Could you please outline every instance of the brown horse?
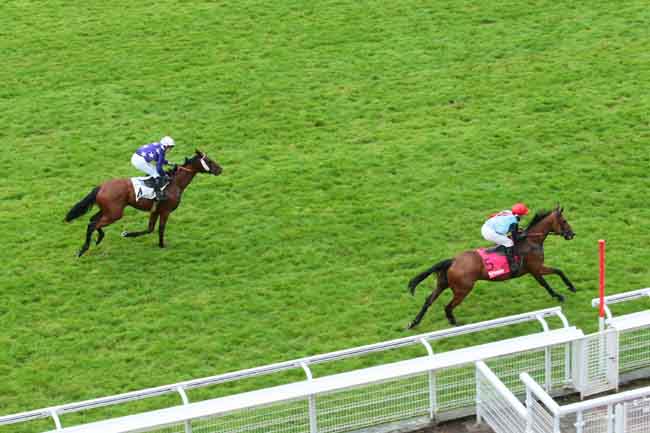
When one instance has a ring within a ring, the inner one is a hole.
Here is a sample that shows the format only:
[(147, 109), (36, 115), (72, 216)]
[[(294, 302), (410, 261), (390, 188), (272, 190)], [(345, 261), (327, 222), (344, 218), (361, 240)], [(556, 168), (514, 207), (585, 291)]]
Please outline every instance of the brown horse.
[(136, 232), (123, 232), (122, 237), (135, 237), (153, 232), (158, 218), (160, 219), (159, 228), (159, 247), (164, 248), (164, 230), (169, 216), (179, 205), (183, 191), (190, 184), (197, 173), (209, 173), (216, 176), (222, 172), (221, 166), (207, 157), (205, 153), (197, 150), (195, 154), (171, 172), (171, 180), (166, 189), (167, 200), (161, 202), (154, 206), (154, 200), (141, 198), (137, 201), (131, 180), (127, 178), (109, 180), (96, 187), (83, 199), (72, 207), (65, 217), (65, 222), (69, 222), (85, 214), (96, 203), (101, 210), (92, 216), (86, 230), (86, 239), (78, 254), (79, 257), (88, 250), (93, 232), (97, 230), (98, 234), (96, 245), (100, 244), (104, 237), (103, 227), (107, 226), (120, 219), (126, 206), (131, 206), (137, 209), (150, 212), (149, 225), (147, 230)]
[[(558, 274), (571, 292), (577, 291), (572, 283), (560, 269), (545, 266), (543, 244), (549, 234), (560, 234), (567, 240), (573, 239), (575, 235), (570, 226), (563, 216), (563, 209), (558, 207), (552, 211), (541, 211), (535, 215), (526, 229), (520, 235), (514, 247), (514, 254), (520, 258), (521, 264), (517, 273), (509, 278), (516, 278), (529, 273), (535, 278), (540, 285), (546, 289), (551, 296), (563, 303), (564, 297), (552, 289), (542, 276), (552, 274)], [(437, 287), (426, 300), (423, 306), (413, 321), (409, 324), (409, 329), (418, 325), (429, 307), (445, 289), (450, 287), (453, 292), (453, 300), (444, 308), (449, 323), (456, 326), (457, 322), (453, 314), (453, 309), (458, 306), (471, 291), (478, 280), (490, 280), (482, 259), (474, 249), (462, 253), (452, 259), (443, 260), (415, 277), (409, 282), (408, 287), (413, 296), (417, 285), (431, 274), (437, 273)]]

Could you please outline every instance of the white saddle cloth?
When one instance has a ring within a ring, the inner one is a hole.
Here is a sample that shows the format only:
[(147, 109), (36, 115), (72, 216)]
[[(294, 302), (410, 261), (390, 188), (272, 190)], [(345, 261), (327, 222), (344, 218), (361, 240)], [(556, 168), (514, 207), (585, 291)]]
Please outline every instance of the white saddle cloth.
[[(131, 180), (135, 194), (136, 201), (142, 198), (145, 199), (155, 199), (155, 193), (154, 189), (148, 186), (143, 183), (147, 180), (151, 179), (151, 177), (133, 177), (129, 180)], [(167, 185), (164, 186), (163, 189), (165, 189)]]

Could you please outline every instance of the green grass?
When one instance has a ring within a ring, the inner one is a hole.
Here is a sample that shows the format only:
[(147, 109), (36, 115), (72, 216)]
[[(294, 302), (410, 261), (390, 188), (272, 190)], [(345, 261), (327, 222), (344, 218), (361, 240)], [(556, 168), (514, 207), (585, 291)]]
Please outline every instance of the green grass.
[[(596, 313), (589, 306), (597, 285), (597, 239), (608, 240), (608, 288), (611, 294), (650, 285), (650, 211), (647, 204), (650, 128), (650, 55), (648, 51), (650, 12), (645, 1), (355, 2), (170, 1), (46, 2), (9, 0), (0, 7), (0, 101), (3, 180), (0, 184), (1, 293), (0, 314), (0, 415), (185, 380), (408, 335), (404, 329), (433, 287), (433, 279), (422, 285), (413, 299), (406, 292), (406, 282), (422, 269), (459, 251), (483, 245), (479, 230), (485, 216), (523, 199), (535, 211), (561, 203), (577, 237), (571, 243), (551, 237), (546, 244), (547, 262), (564, 270), (580, 291), (569, 295), (557, 277), (547, 279), (567, 297), (564, 308), (571, 322), (590, 332), (596, 328)], [(198, 147), (225, 167), (222, 177), (197, 177), (167, 225), (168, 249), (157, 249), (155, 236), (122, 240), (121, 230), (145, 228), (147, 215), (131, 210), (108, 230), (104, 243), (79, 260), (74, 256), (82, 242), (87, 218), (66, 226), (61, 220), (70, 207), (104, 179), (137, 175), (128, 160), (135, 147), (166, 134), (178, 140), (172, 159), (178, 161)], [(529, 277), (501, 284), (480, 283), (455, 313), (462, 322), (469, 323), (556, 305), (541, 287)], [(442, 308), (449, 299), (448, 292), (429, 311), (417, 333), (448, 327)], [(441, 342), (436, 350), (485, 341), (496, 334)], [(519, 328), (496, 332), (499, 338), (518, 334)], [(621, 312), (640, 308), (640, 303), (616, 308)]]

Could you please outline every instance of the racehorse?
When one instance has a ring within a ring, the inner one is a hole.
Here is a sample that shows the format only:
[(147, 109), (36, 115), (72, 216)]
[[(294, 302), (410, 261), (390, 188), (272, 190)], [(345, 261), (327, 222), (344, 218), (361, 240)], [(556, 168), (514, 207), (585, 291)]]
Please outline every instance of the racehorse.
[[(550, 295), (560, 301), (564, 302), (564, 297), (552, 289), (543, 276), (551, 274), (556, 274), (561, 278), (571, 292), (576, 292), (575, 287), (560, 269), (545, 266), (543, 244), (549, 234), (556, 234), (561, 235), (567, 240), (573, 239), (575, 235), (571, 227), (563, 215), (563, 209), (558, 206), (553, 211), (541, 211), (535, 214), (529, 225), (519, 236), (514, 246), (514, 255), (519, 257), (522, 262), (517, 272), (509, 278), (517, 278), (528, 273), (532, 275), (541, 286), (545, 288)], [(423, 306), (415, 318), (409, 325), (409, 329), (418, 325), (429, 307), (447, 287), (453, 290), (453, 299), (445, 308), (446, 317), (450, 323), (455, 326), (457, 322), (453, 314), (453, 309), (458, 306), (471, 291), (478, 280), (491, 280), (481, 257), (476, 250), (469, 250), (461, 253), (453, 258), (441, 261), (430, 268), (411, 279), (408, 285), (411, 294), (414, 295), (416, 286), (431, 274), (437, 273), (437, 287), (426, 300)]]
[(131, 180), (127, 178), (109, 180), (96, 187), (84, 198), (72, 207), (65, 217), (65, 222), (69, 222), (85, 214), (96, 203), (101, 209), (91, 217), (86, 232), (85, 242), (78, 253), (78, 258), (88, 250), (92, 235), (96, 230), (98, 234), (96, 245), (101, 243), (105, 234), (102, 228), (107, 226), (120, 219), (126, 206), (130, 206), (143, 211), (150, 211), (148, 230), (133, 232), (123, 232), (122, 237), (135, 237), (152, 233), (159, 217), (159, 246), (164, 249), (164, 230), (169, 216), (179, 205), (183, 191), (192, 181), (197, 173), (209, 173), (216, 176), (222, 173), (222, 167), (212, 160), (204, 153), (197, 149), (194, 155), (190, 158), (186, 158), (183, 164), (174, 168), (170, 173), (172, 179), (166, 189), (167, 200), (155, 203), (153, 199), (137, 198)]

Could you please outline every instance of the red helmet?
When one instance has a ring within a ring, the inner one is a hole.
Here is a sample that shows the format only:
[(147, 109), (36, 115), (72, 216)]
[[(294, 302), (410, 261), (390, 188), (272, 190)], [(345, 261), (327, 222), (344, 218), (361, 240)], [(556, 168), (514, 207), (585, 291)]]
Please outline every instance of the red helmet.
[(529, 210), (524, 203), (517, 203), (512, 206), (512, 213), (516, 215), (527, 215), (529, 212)]

